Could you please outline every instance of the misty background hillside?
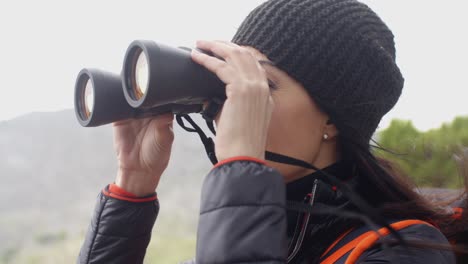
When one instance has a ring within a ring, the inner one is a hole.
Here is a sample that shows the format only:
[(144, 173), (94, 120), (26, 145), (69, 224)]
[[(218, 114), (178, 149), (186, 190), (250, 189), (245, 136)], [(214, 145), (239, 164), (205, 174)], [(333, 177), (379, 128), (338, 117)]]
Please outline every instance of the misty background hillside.
[[(34, 113), (8, 121), (0, 122), (0, 174), (2, 181), (0, 189), (0, 262), (9, 263), (19, 255), (27, 255), (26, 251), (31, 252), (40, 251), (46, 246), (52, 247), (62, 244), (67, 240), (76, 240), (68, 254), (78, 253), (79, 245), (90, 220), (96, 196), (103, 187), (115, 179), (117, 168), (112, 139), (112, 127), (84, 128), (79, 125), (72, 110), (51, 113)], [(193, 236), (195, 231), (199, 205), (199, 199), (202, 180), (211, 167), (197, 134), (188, 133), (174, 123), (175, 140), (170, 163), (158, 187), (158, 194), (161, 205), (161, 211), (154, 231), (161, 234), (179, 232), (181, 236)], [(200, 124), (204, 123), (202, 119), (195, 118)]]

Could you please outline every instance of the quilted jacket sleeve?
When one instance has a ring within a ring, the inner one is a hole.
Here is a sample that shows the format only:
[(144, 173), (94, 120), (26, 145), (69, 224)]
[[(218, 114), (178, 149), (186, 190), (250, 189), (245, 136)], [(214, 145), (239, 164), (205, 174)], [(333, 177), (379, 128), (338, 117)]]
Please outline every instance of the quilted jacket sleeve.
[(282, 176), (275, 170), (260, 163), (251, 161), (238, 160), (217, 165), (206, 177), (203, 185), (197, 238), (196, 259), (196, 264), (247, 263), (286, 263), (286, 236), (285, 185)]
[(127, 200), (117, 199), (119, 197), (111, 194), (105, 190), (98, 196), (93, 217), (80, 252), (77, 263), (82, 264), (106, 264), (110, 263), (117, 264), (124, 264), (132, 263), (136, 264), (143, 263), (145, 252), (151, 237), (151, 232), (159, 210), (159, 204), (157, 199), (139, 199), (123, 198)]

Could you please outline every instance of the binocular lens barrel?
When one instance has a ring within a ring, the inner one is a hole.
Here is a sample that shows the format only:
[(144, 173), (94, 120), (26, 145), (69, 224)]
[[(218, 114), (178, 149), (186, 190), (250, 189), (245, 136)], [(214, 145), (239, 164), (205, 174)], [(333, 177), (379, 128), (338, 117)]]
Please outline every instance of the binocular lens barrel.
[(217, 76), (191, 60), (191, 49), (177, 48), (168, 46), (151, 41), (143, 40), (138, 40), (131, 43), (128, 49), (124, 60), (122, 80), (123, 84), (125, 97), (130, 105), (135, 108), (151, 108), (167, 104), (191, 105), (196, 104), (203, 104), (203, 102), (213, 98), (225, 99), (225, 85)]
[(78, 121), (82, 126), (91, 127), (98, 126), (134, 117), (136, 113), (135, 109), (129, 106), (124, 97), (121, 79), (119, 75), (114, 74), (95, 69), (83, 69), (78, 75), (75, 86), (75, 110)]
[(83, 69), (78, 75), (75, 87), (75, 113), (81, 125), (87, 127), (98, 126), (132, 118), (141, 118), (158, 115), (169, 112), (177, 114), (183, 114), (199, 112), (203, 110), (203, 103), (212, 100), (219, 102), (225, 101), (225, 84), (214, 74), (202, 66), (192, 61), (190, 48), (177, 48), (159, 44), (153, 41), (138, 40), (131, 43), (126, 53), (121, 76), (95, 69)]

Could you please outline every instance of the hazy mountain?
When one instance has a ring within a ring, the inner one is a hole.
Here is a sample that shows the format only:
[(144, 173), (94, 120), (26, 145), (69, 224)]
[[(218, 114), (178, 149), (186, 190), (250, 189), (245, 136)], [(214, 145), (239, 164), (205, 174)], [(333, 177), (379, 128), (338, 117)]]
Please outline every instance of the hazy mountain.
[[(84, 128), (79, 125), (72, 110), (52, 113), (34, 113), (8, 121), (0, 122), (0, 253), (4, 248), (26, 244), (32, 236), (64, 229), (67, 233), (82, 232), (86, 229), (97, 194), (104, 186), (114, 180), (116, 172), (116, 160), (112, 143), (112, 127)], [(192, 227), (196, 219), (202, 180), (211, 167), (197, 134), (184, 132), (175, 122), (175, 140), (170, 164), (158, 188), (158, 194), (162, 205), (161, 214), (172, 215), (176, 214), (190, 220)], [(204, 123), (202, 119), (196, 118), (199, 124)]]

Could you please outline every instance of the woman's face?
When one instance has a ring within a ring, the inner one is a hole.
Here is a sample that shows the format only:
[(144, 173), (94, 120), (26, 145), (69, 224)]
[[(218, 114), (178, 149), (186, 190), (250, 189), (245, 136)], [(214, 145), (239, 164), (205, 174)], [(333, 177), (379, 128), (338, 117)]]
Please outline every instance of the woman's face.
[[(274, 102), (274, 110), (272, 116), (268, 133), (267, 144), (267, 150), (273, 152), (288, 156), (305, 161), (319, 168), (323, 168), (332, 164), (337, 161), (338, 157), (336, 139), (337, 134), (336, 127), (332, 124), (327, 124), (328, 120), (328, 116), (319, 109), (302, 85), (296, 81), (285, 72), (270, 64), (263, 62), (260, 64), (265, 68), (268, 78), (275, 84), (276, 88), (272, 89), (272, 95)], [(314, 171), (299, 167), (268, 161), (267, 165), (277, 169), (283, 176), (287, 182), (297, 179), (309, 174)], [(245, 47), (260, 61), (269, 61), (267, 57), (257, 50), (251, 47)], [(324, 134), (328, 134), (328, 139), (324, 139)]]

